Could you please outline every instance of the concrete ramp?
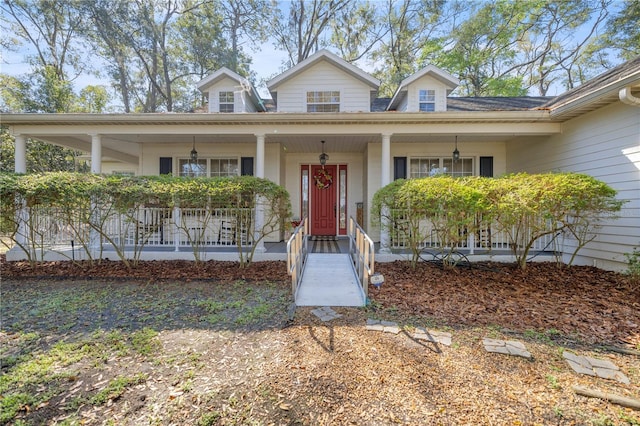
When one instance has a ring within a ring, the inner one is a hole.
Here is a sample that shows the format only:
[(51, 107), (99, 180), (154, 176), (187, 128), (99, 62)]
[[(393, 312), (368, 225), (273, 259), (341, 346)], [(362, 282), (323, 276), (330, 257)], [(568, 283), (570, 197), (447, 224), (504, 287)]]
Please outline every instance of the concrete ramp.
[(296, 295), (296, 306), (364, 306), (366, 300), (348, 254), (329, 254), (309, 253), (301, 282)]

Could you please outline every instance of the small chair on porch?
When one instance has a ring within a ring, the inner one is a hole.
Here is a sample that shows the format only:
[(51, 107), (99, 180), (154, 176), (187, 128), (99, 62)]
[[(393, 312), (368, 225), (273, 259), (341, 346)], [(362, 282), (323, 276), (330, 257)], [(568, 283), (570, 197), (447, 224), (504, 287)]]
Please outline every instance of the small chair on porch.
[(226, 219), (221, 221), (219, 230), (218, 239), (218, 244), (228, 245), (232, 245), (236, 243), (236, 221), (233, 219)]
[(151, 208), (155, 206), (147, 206), (148, 208), (143, 208), (138, 221), (138, 228), (137, 232), (138, 236), (138, 240), (142, 240), (145, 242), (153, 242), (161, 245), (164, 244), (164, 227), (166, 219), (170, 218), (170, 213), (164, 211), (164, 209), (158, 208)]

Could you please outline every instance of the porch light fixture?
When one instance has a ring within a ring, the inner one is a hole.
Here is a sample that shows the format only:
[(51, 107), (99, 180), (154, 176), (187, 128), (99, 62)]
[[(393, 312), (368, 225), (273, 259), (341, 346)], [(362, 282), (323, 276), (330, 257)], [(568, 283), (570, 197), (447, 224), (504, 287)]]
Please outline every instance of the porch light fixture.
[(322, 152), (319, 157), (319, 160), (322, 167), (324, 168), (329, 157), (324, 151), (324, 148), (325, 140), (321, 141), (322, 145)]
[(459, 161), (460, 155), (459, 151), (457, 147), (457, 142), (458, 138), (456, 134), (455, 139), (455, 148), (452, 155), (454, 163), (455, 162)]
[(195, 136), (193, 136), (193, 147), (190, 153), (190, 158), (193, 163), (196, 163), (198, 158), (198, 153), (195, 148)]

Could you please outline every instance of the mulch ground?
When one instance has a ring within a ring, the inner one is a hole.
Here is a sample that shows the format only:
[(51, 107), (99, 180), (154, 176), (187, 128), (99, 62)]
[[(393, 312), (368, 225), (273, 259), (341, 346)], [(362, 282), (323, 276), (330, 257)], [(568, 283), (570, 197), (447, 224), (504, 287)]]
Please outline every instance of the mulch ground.
[[(20, 349), (17, 329), (40, 331), (39, 352), (61, 338), (51, 324), (72, 322), (74, 335), (81, 335), (95, 326), (78, 311), (56, 312), (36, 323), (33, 314), (47, 297), (74, 292), (108, 292), (87, 305), (87, 318), (96, 317), (97, 300), (110, 300), (101, 328), (126, 331), (148, 326), (157, 331), (161, 350), (149, 356), (112, 356), (100, 366), (79, 364), (66, 367), (74, 371), (74, 381), (62, 384), (64, 391), (42, 406), (27, 408), (18, 416), (29, 424), (53, 424), (73, 417), (83, 424), (180, 424), (229, 425), (233, 424), (316, 425), (470, 424), (525, 425), (639, 425), (639, 412), (601, 400), (576, 395), (571, 386), (580, 385), (636, 399), (640, 398), (640, 356), (632, 354), (640, 350), (640, 285), (623, 275), (588, 267), (559, 268), (553, 263), (530, 264), (525, 272), (506, 264), (483, 263), (447, 271), (426, 262), (412, 270), (406, 262), (380, 263), (375, 268), (386, 277), (382, 289), (369, 288), (371, 304), (365, 309), (334, 308), (342, 317), (324, 324), (306, 308), (298, 308), (292, 321), (287, 319), (288, 278), (284, 262), (260, 262), (241, 269), (236, 262), (202, 262), (163, 261), (145, 262), (130, 270), (118, 262), (87, 263), (49, 262), (32, 267), (24, 262), (0, 263), (3, 300), (14, 300), (16, 308), (4, 306), (0, 340), (6, 348)], [(253, 283), (249, 300), (273, 299), (274, 312), (269, 324), (238, 327), (232, 322), (205, 324), (195, 315), (194, 302), (215, 296), (222, 299), (245, 288), (242, 283)], [(612, 361), (631, 379), (631, 385), (575, 374), (561, 356), (564, 350)], [(84, 404), (70, 411), (69, 400), (82, 391), (90, 398), (115, 376), (143, 372), (148, 379), (101, 407)], [(364, 331), (367, 317), (396, 321), (406, 329), (424, 327), (452, 332), (454, 344), (449, 347), (416, 341), (404, 332), (394, 334)], [(487, 353), (481, 343), (483, 337), (523, 341), (534, 360)]]
[[(433, 263), (419, 263), (414, 270), (405, 262), (377, 263), (376, 270), (385, 276), (386, 281), (380, 290), (370, 288), (370, 297), (374, 304), (393, 309), (399, 318), (417, 316), (450, 325), (469, 326), (498, 325), (502, 328), (518, 331), (530, 330), (575, 337), (582, 341), (629, 345), (640, 345), (640, 283), (632, 281), (628, 276), (591, 267), (576, 266), (559, 268), (555, 263), (530, 263), (526, 270), (517, 269), (512, 264), (479, 263), (470, 268), (464, 267), (446, 270)], [(241, 269), (236, 262), (207, 261), (198, 263), (187, 261), (141, 261), (137, 266), (130, 268), (118, 261), (104, 261), (100, 263), (76, 262), (45, 262), (33, 267), (26, 262), (2, 262), (0, 272), (4, 278), (113, 279), (125, 279), (182, 281), (207, 280), (217, 282), (256, 281), (287, 282), (285, 262), (257, 262)]]

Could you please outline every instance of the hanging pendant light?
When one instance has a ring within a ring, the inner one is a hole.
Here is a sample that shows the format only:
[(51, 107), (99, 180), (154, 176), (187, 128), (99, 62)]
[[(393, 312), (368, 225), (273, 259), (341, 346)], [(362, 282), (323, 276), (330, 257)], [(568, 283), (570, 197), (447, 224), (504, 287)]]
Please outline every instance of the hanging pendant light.
[(324, 146), (325, 140), (321, 141), (322, 145), (322, 152), (319, 157), (319, 160), (322, 167), (324, 168), (329, 157), (324, 151)]
[(455, 139), (455, 148), (452, 155), (454, 163), (455, 162), (459, 161), (460, 155), (459, 151), (457, 147), (457, 142), (458, 138), (456, 134)]
[(196, 163), (198, 159), (198, 153), (195, 148), (195, 136), (193, 136), (193, 147), (190, 153), (190, 158), (193, 163)]

